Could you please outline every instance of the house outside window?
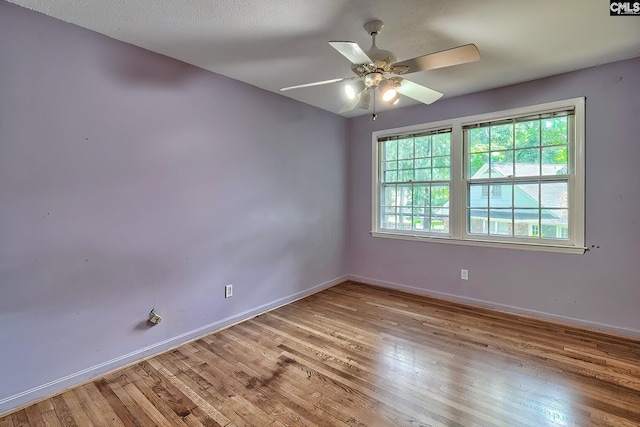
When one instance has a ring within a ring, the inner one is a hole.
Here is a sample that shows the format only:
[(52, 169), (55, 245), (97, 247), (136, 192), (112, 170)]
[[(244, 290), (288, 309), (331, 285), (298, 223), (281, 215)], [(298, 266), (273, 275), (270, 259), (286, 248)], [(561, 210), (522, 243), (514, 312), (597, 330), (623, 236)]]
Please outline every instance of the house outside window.
[(374, 154), (372, 234), (377, 237), (420, 239), (427, 241), (579, 253), (584, 253), (584, 97), (570, 100), (398, 129), (373, 132)]

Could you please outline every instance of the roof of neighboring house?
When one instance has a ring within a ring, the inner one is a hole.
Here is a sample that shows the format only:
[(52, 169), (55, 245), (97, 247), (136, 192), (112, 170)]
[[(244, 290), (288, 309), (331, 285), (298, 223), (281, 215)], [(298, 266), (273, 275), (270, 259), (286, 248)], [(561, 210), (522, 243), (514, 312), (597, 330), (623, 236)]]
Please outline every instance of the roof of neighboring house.
[[(565, 182), (560, 182), (556, 184), (552, 183), (546, 184), (544, 190), (540, 196), (540, 187), (537, 185), (516, 185), (516, 191), (521, 191), (525, 193), (537, 204), (537, 200), (541, 197), (541, 206), (551, 208), (568, 208), (567, 188)], [(518, 176), (536, 176), (540, 173), (538, 165), (526, 163), (515, 163), (515, 168)], [(564, 175), (567, 171), (566, 165), (546, 164), (542, 164), (542, 176)], [(511, 164), (494, 164), (491, 169), (505, 178), (513, 174)]]
[[(508, 177), (513, 176), (515, 170), (519, 177), (532, 176), (531, 185), (521, 184), (514, 187), (514, 196), (516, 208), (513, 214), (515, 220), (538, 220), (538, 212), (532, 208), (537, 208), (540, 197), (541, 217), (546, 224), (566, 224), (568, 202), (566, 181), (545, 182), (541, 195), (537, 178), (540, 174), (539, 165), (527, 163), (504, 164), (496, 163), (491, 165), (485, 164), (471, 178)], [(472, 191), (470, 202), (470, 213), (471, 217), (487, 218), (488, 214), (487, 202), (488, 192)], [(546, 176), (561, 175), (566, 174), (566, 165), (542, 164), (542, 174)], [(498, 218), (511, 219), (511, 209), (491, 209), (491, 218)], [(509, 207), (513, 205), (510, 197), (502, 198), (492, 197), (493, 207)], [(449, 208), (447, 203), (443, 208)], [(518, 206), (525, 209), (517, 209)]]

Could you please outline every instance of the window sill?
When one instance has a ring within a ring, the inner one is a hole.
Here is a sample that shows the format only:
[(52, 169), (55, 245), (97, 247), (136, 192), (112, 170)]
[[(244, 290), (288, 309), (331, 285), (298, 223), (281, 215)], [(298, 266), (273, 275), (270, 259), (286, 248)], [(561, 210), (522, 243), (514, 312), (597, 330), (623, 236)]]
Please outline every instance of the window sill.
[(531, 251), (550, 252), (572, 254), (584, 254), (587, 248), (574, 246), (562, 245), (540, 244), (490, 241), (478, 240), (470, 240), (456, 239), (447, 237), (421, 236), (386, 232), (372, 231), (370, 233), (373, 237), (417, 241), (431, 243), (451, 244), (458, 245), (483, 247), (507, 249), (527, 250)]

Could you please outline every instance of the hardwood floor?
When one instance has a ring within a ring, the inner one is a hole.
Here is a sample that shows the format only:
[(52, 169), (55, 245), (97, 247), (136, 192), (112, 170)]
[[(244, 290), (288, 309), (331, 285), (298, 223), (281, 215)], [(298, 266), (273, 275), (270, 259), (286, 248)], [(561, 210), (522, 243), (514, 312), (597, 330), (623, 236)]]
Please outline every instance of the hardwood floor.
[(640, 426), (640, 341), (354, 283), (345, 283), (101, 378), (1, 418), (0, 427), (35, 426), (431, 426)]

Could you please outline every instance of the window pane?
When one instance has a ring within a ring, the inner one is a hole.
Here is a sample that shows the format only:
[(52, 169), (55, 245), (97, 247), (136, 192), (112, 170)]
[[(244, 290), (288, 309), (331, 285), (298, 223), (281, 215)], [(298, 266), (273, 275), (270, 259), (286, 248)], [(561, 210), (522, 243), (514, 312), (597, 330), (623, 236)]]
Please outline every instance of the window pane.
[(435, 181), (440, 181), (449, 180), (450, 178), (450, 170), (447, 166), (447, 168), (436, 168), (434, 167), (432, 171), (432, 179)]
[(413, 198), (412, 202), (414, 207), (430, 207), (430, 194), (428, 185), (415, 185), (413, 188)]
[(486, 235), (488, 234), (488, 210), (484, 209), (468, 209), (468, 220), (469, 228), (468, 232), (471, 234)]
[(398, 175), (397, 171), (386, 171), (388, 172), (384, 172), (383, 182), (397, 182), (398, 180)]
[(449, 180), (450, 176), (450, 157), (433, 157), (433, 180)]
[(514, 193), (514, 207), (531, 208), (539, 208), (539, 182), (520, 182), (515, 184)]
[(554, 224), (544, 224), (544, 222), (541, 226), (541, 237), (544, 238), (557, 238), (558, 236), (558, 227)]
[(541, 203), (542, 207), (553, 208), (568, 208), (568, 184), (565, 180), (564, 182), (543, 182), (541, 185)]
[(520, 122), (515, 124), (515, 148), (522, 148), (535, 147), (540, 145), (540, 120), (535, 120), (534, 121)]
[(410, 159), (414, 157), (413, 148), (413, 138), (406, 138), (398, 140), (398, 159)]
[(432, 208), (436, 208), (443, 207), (449, 204), (449, 185), (433, 185), (431, 188), (431, 204)]
[(503, 184), (491, 184), (490, 187), (489, 198), (491, 207), (512, 207), (512, 185), (514, 184), (508, 183)]
[(472, 208), (477, 207), (484, 208), (488, 208), (488, 191), (484, 191), (488, 188), (487, 184), (469, 184), (468, 206)]
[(400, 230), (411, 230), (412, 226), (411, 222), (412, 218), (411, 214), (404, 213), (400, 213), (397, 217), (398, 221), (396, 225), (396, 228)]
[(509, 151), (499, 151), (491, 152), (491, 162), (490, 177), (506, 177), (513, 176), (513, 151), (511, 150)]
[(489, 128), (485, 127), (486, 128), (477, 128), (469, 130), (469, 147), (470, 153), (487, 152), (489, 151)]
[(555, 117), (557, 118), (543, 119), (541, 123), (542, 146), (555, 145), (566, 145), (568, 142), (568, 117)]
[(503, 221), (501, 221), (497, 223), (497, 229), (496, 234), (501, 235), (511, 236), (512, 234), (511, 229), (512, 231), (512, 224), (509, 220), (509, 222)]
[(383, 186), (381, 194), (381, 206), (397, 206), (396, 197), (396, 190), (395, 186)]
[(431, 169), (429, 168), (427, 169), (417, 169), (415, 170), (414, 179), (416, 181), (429, 181), (432, 179), (431, 174)]
[(430, 219), (429, 215), (430, 209), (422, 208), (414, 208), (413, 225), (413, 229), (419, 231), (428, 231), (429, 223)]
[(433, 156), (449, 156), (450, 152), (450, 147), (451, 133), (441, 133), (439, 134), (432, 135), (432, 140)]
[(440, 208), (438, 209), (432, 209), (431, 213), (430, 226), (430, 231), (432, 232), (449, 233), (449, 208)]
[(400, 171), (399, 180), (401, 182), (408, 182), (413, 180), (414, 179), (414, 175), (413, 170), (402, 170)]
[(501, 125), (491, 126), (490, 131), (490, 150), (492, 151), (512, 149), (513, 147), (513, 124), (505, 124)]
[(395, 229), (396, 219), (396, 206), (383, 206), (381, 209), (381, 224), (380, 224), (382, 228)]
[(431, 136), (423, 136), (415, 139), (415, 157), (431, 157)]
[(543, 175), (548, 175), (567, 174), (568, 156), (568, 147), (564, 146), (542, 148)]
[(489, 235), (510, 235), (511, 233), (512, 209), (489, 209)]
[(412, 186), (408, 185), (401, 185), (403, 186), (398, 185), (397, 201), (397, 205), (403, 207), (412, 207)]
[(394, 161), (389, 161), (387, 162), (383, 162), (383, 169), (384, 171), (393, 170), (397, 170), (398, 166), (398, 162)]
[(517, 237), (525, 237), (538, 238), (539, 236), (538, 228), (539, 220), (539, 209), (514, 209), (514, 235)]
[(548, 239), (562, 239), (562, 228), (568, 228), (568, 209), (543, 209), (541, 213), (541, 237)]
[(383, 143), (383, 160), (387, 160), (388, 161), (397, 159), (397, 143), (396, 139), (391, 141), (387, 141)]
[(381, 227), (385, 229), (396, 229), (396, 218), (395, 214), (391, 215), (386, 215), (386, 214), (381, 216)]
[(479, 178), (488, 177), (488, 169), (486, 173), (477, 174), (486, 164), (488, 168), (489, 158), (489, 153), (481, 153), (479, 154), (471, 154), (469, 157), (469, 177), (474, 178)]
[(515, 151), (515, 176), (540, 176), (540, 153), (539, 149), (523, 149)]

